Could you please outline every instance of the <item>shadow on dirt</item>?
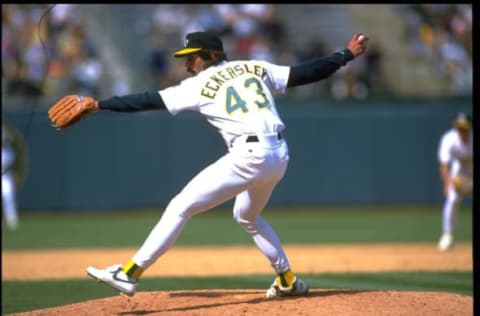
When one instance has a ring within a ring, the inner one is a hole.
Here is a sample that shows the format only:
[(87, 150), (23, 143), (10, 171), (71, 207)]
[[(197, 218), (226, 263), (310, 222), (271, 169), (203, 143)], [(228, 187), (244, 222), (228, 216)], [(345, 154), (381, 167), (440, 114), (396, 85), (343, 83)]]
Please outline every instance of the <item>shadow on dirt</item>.
[[(169, 294), (169, 297), (174, 298), (227, 298), (225, 299), (232, 298), (231, 301), (218, 302), (207, 304), (199, 304), (187, 306), (162, 309), (158, 310), (143, 310), (123, 312), (118, 313), (118, 315), (145, 315), (166, 312), (183, 312), (203, 309), (238, 305), (243, 304), (256, 304), (268, 302), (272, 302), (271, 298), (267, 300), (264, 296), (265, 290), (239, 291), (231, 291), (211, 290), (207, 292), (191, 291), (177, 291)], [(368, 290), (316, 290), (314, 291), (310, 291), (307, 296), (288, 297), (284, 297), (272, 300), (286, 301), (299, 301), (315, 297), (325, 297), (337, 295), (354, 295), (360, 293), (371, 292)], [(245, 295), (246, 299), (240, 299)]]

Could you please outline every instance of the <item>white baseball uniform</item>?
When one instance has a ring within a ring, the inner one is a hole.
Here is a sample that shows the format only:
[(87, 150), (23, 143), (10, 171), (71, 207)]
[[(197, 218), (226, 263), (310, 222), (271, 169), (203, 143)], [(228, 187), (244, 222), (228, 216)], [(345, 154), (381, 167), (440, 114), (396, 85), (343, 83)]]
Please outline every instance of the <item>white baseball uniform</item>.
[[(6, 222), (9, 228), (15, 229), (18, 224), (18, 219), (16, 197), (16, 193), (14, 171), (12, 167), (15, 162), (15, 152), (12, 146), (2, 139), (2, 203), (2, 207)], [(4, 129), (2, 137), (8, 137), (5, 135), (7, 133)]]
[[(463, 142), (458, 132), (454, 127), (443, 134), (438, 149), (438, 162), (450, 165), (450, 176), (453, 178), (456, 174), (461, 174), (469, 179), (473, 179), (473, 133), (470, 129), (470, 135), (467, 143)], [(452, 185), (449, 189), (443, 208), (442, 226), (443, 232), (453, 233), (457, 212), (463, 196), (456, 191)]]
[(233, 212), (234, 218), (252, 238), (262, 253), (266, 256), (277, 273), (282, 273), (289, 269), (289, 263), (278, 237), (272, 228), (260, 215), (266, 205), (275, 186), (282, 178), (286, 170), (289, 158), (287, 145), (281, 134), (285, 127), (277, 112), (272, 94), (285, 92), (291, 67), (275, 65), (264, 61), (248, 61), (224, 61), (218, 65), (210, 67), (195, 76), (184, 80), (177, 85), (159, 91), (169, 112), (174, 115), (184, 110), (198, 111), (205, 116), (209, 123), (216, 127), (225, 141), (228, 151), (225, 155), (204, 169), (190, 181), (180, 193), (171, 200), (159, 221), (133, 258), (136, 264), (145, 269), (174, 244), (186, 222), (190, 217), (213, 208), (235, 197)]

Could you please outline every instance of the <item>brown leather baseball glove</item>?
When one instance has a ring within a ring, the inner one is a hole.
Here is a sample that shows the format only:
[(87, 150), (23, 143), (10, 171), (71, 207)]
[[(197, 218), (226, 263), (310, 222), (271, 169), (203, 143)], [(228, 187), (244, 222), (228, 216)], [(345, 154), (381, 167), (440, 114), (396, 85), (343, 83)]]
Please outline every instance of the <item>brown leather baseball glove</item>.
[(64, 129), (71, 126), (84, 118), (91, 113), (98, 112), (98, 104), (97, 100), (93, 99), (92, 97), (76, 95), (68, 95), (63, 97), (59, 100), (49, 109), (48, 114), (53, 126), (59, 129)]

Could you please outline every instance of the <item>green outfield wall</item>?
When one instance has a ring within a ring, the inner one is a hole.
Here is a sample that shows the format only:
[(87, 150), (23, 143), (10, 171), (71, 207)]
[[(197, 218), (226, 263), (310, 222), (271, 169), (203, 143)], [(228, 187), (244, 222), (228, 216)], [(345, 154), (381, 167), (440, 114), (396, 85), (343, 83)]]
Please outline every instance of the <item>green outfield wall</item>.
[[(2, 118), (15, 126), (21, 133), (25, 133), (30, 120), (29, 132), (26, 138), (29, 161), (28, 172), (18, 195), (20, 209), (27, 210), (112, 209), (146, 207), (163, 207), (200, 170), (221, 156), (226, 149), (215, 129), (196, 113), (187, 112), (172, 116), (167, 112), (120, 113), (100, 112), (68, 130), (59, 132), (50, 126), (46, 111), (35, 110), (33, 116), (26, 106), (24, 111), (7, 110), (2, 108)], [(418, 203), (441, 203), (442, 197), (436, 154), (440, 135), (450, 126), (452, 118), (459, 111), (472, 112), (472, 101), (435, 102), (431, 101), (355, 103), (313, 102), (293, 102), (285, 100), (277, 106), (287, 127), (284, 133), (290, 149), (290, 162), (288, 172), (271, 197), (271, 205)], [(45, 105), (38, 108), (49, 108)]]

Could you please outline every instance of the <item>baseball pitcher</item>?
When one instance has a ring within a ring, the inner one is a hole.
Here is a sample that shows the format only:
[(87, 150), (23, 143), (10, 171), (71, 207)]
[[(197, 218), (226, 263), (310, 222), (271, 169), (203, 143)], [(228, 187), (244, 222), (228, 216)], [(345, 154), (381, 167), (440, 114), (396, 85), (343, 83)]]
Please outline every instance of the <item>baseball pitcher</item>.
[(49, 111), (49, 116), (54, 127), (61, 129), (67, 128), (92, 113), (102, 110), (129, 112), (152, 110), (166, 110), (173, 115), (186, 110), (199, 112), (218, 130), (225, 143), (227, 150), (224, 155), (201, 171), (169, 202), (160, 219), (129, 263), (114, 265), (105, 269), (87, 267), (87, 274), (98, 281), (102, 282), (127, 295), (134, 295), (142, 273), (173, 245), (188, 220), (193, 216), (211, 209), (234, 198), (233, 218), (251, 237), (258, 248), (268, 260), (276, 275), (272, 284), (266, 293), (267, 298), (307, 294), (309, 289), (307, 283), (296, 276), (276, 233), (261, 215), (275, 187), (285, 174), (289, 159), (288, 145), (283, 135), (285, 125), (277, 111), (273, 94), (285, 92), (286, 88), (312, 83), (328, 77), (365, 51), (368, 38), (363, 34), (355, 33), (344, 50), (294, 66), (283, 66), (260, 60), (228, 60), (220, 38), (207, 32), (194, 32), (186, 35), (185, 47), (173, 53), (175, 57), (184, 58), (186, 69), (192, 76), (175, 85), (161, 90), (114, 97), (99, 101), (87, 96), (71, 95), (61, 98)]

